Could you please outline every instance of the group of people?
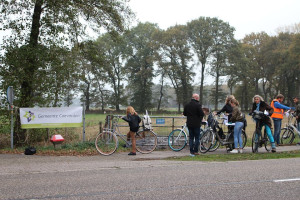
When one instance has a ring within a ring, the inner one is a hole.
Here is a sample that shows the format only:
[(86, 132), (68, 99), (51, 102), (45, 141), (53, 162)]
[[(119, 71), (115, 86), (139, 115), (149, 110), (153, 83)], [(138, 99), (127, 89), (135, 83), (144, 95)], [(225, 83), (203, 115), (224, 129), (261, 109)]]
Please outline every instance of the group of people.
[[(272, 152), (276, 152), (276, 146), (280, 145), (280, 134), (282, 121), (284, 114), (284, 110), (295, 110), (295, 114), (297, 121), (297, 127), (300, 132), (300, 104), (298, 96), (294, 98), (295, 107), (290, 107), (283, 105), (284, 96), (280, 94), (268, 105), (260, 95), (255, 95), (253, 98), (253, 105), (250, 114), (254, 112), (255, 110), (267, 113), (270, 117), (266, 117), (263, 123), (260, 123), (260, 127), (257, 127), (261, 130), (264, 125), (271, 144), (272, 148)], [(202, 120), (205, 115), (203, 111), (202, 106), (199, 102), (199, 94), (193, 94), (190, 102), (184, 106), (183, 115), (187, 117), (187, 125), (189, 132), (189, 138), (190, 156), (199, 155), (200, 135), (200, 129)], [(232, 94), (226, 98), (224, 107), (215, 114), (225, 113), (228, 117), (229, 122), (235, 123), (233, 136), (235, 149), (232, 150), (231, 153), (242, 153), (243, 146), (243, 141), (241, 136), (243, 127), (245, 126), (245, 117), (239, 107), (239, 103)], [(128, 106), (126, 110), (126, 116), (121, 118), (129, 123), (130, 130), (127, 135), (127, 140), (131, 140), (132, 144), (132, 151), (127, 155), (136, 155), (136, 150), (135, 133), (138, 131), (141, 120), (137, 113), (132, 106)], [(273, 119), (274, 129), (274, 136), (271, 129), (272, 126), (271, 118)]]
[[(300, 132), (300, 104), (298, 96), (293, 99), (296, 107), (290, 107), (283, 105), (284, 96), (282, 94), (278, 94), (276, 98), (274, 98), (269, 106), (260, 95), (255, 95), (253, 98), (253, 103), (250, 115), (256, 110), (266, 113), (268, 116), (264, 118), (263, 123), (260, 123), (260, 127), (257, 127), (261, 130), (263, 126), (265, 126), (268, 137), (271, 143), (272, 148), (272, 152), (276, 152), (276, 146), (280, 146), (280, 139), (281, 125), (284, 114), (284, 110), (295, 110), (295, 114), (297, 121), (297, 127)], [(204, 116), (201, 106), (199, 102), (199, 95), (194, 93), (191, 100), (184, 108), (184, 114), (187, 118), (187, 126), (189, 130), (190, 138), (189, 137), (190, 152), (190, 156), (198, 155), (199, 145), (200, 130), (201, 122)], [(224, 107), (219, 111), (215, 114), (225, 113), (228, 117), (229, 122), (235, 123), (233, 134), (234, 139), (234, 143), (235, 149), (232, 150), (231, 153), (242, 153), (243, 145), (243, 141), (241, 136), (243, 127), (245, 126), (245, 116), (241, 111), (239, 107), (239, 103), (232, 94), (226, 98)], [(274, 129), (274, 136), (271, 129), (272, 126), (271, 118), (273, 119)]]

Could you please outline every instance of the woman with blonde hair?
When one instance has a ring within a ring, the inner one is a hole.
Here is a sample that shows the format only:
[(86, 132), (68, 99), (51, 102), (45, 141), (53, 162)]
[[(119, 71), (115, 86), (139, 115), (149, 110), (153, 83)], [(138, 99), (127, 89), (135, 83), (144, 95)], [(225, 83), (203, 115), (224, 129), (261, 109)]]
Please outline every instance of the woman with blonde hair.
[(232, 115), (231, 114), (233, 110), (233, 108), (231, 106), (230, 102), (233, 98), (234, 99), (236, 98), (232, 95), (228, 95), (225, 100), (225, 106), (224, 104), (223, 108), (219, 111), (215, 113), (218, 114), (218, 115), (223, 112), (227, 115), (228, 115), (228, 120), (229, 122)]
[(136, 155), (136, 143), (135, 134), (139, 129), (139, 123), (141, 122), (141, 118), (139, 117), (137, 113), (132, 106), (128, 106), (126, 110), (126, 116), (122, 117), (122, 119), (129, 123), (130, 130), (127, 134), (127, 139), (128, 141), (131, 137), (132, 147), (132, 149), (130, 153), (127, 155)]

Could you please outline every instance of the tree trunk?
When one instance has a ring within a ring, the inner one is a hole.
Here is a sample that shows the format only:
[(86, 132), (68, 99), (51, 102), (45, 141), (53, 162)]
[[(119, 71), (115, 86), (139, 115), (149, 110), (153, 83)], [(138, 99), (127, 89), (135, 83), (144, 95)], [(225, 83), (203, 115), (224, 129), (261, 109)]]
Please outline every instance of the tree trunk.
[(219, 76), (220, 76), (217, 68), (216, 72), (217, 70), (216, 75), (216, 79), (215, 83), (216, 81), (215, 88), (216, 88), (215, 91), (215, 110), (218, 110), (218, 106), (219, 92)]
[(161, 78), (161, 82), (160, 95), (158, 103), (157, 111), (161, 110), (160, 109), (162, 99), (163, 95), (163, 91), (164, 81), (164, 73), (163, 73)]
[(201, 77), (200, 92), (200, 100), (199, 101), (202, 106), (203, 102), (203, 89), (204, 77), (205, 63), (202, 63), (201, 70)]
[[(24, 71), (27, 76), (22, 81), (20, 91), (20, 103), (19, 107), (32, 107), (34, 104), (33, 100), (32, 102), (33, 96), (33, 82), (35, 79), (35, 72), (37, 68), (36, 63), (36, 48), (38, 44), (38, 40), (40, 32), (40, 20), (42, 12), (42, 8), (43, 0), (36, 0), (35, 4), (34, 11), (32, 18), (32, 25), (30, 35), (30, 39), (28, 44), (27, 57), (27, 62), (24, 63)], [(25, 137), (26, 129), (22, 130), (21, 127), (20, 117), (17, 117), (16, 120), (15, 133), (15, 137), (14, 141), (17, 146), (21, 145), (25, 141)]]

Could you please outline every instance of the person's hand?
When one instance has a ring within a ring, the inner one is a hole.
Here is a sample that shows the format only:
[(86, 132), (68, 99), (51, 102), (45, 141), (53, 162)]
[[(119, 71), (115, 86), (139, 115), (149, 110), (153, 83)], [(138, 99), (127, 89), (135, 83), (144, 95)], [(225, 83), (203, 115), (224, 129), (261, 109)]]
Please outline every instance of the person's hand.
[(218, 113), (215, 111), (212, 113), (215, 115)]

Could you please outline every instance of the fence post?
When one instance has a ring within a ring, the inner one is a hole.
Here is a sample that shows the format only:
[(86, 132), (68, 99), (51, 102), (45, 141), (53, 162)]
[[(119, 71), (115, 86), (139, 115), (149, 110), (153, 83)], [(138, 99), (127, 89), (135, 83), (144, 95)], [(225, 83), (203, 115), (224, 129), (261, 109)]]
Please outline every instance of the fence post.
[(85, 142), (85, 102), (83, 102), (83, 142)]
[(102, 133), (103, 132), (102, 121), (100, 121), (99, 124), (99, 133)]
[(172, 121), (172, 132), (174, 129), (174, 124), (175, 118), (173, 116)]

